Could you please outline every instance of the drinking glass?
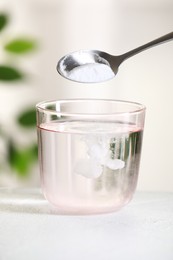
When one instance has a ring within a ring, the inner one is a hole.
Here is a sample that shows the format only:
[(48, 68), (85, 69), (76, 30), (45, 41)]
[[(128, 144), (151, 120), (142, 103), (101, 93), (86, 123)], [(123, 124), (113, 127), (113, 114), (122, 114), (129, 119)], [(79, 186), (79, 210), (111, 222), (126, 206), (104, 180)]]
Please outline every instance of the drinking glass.
[(115, 100), (83, 99), (71, 99), (67, 100), (47, 101), (37, 104), (37, 125), (38, 137), (39, 159), (41, 178), (41, 185), (45, 198), (53, 205), (64, 212), (78, 214), (92, 214), (116, 211), (126, 204), (132, 199), (137, 183), (141, 153), (142, 140), (145, 116), (145, 106), (135, 102)]

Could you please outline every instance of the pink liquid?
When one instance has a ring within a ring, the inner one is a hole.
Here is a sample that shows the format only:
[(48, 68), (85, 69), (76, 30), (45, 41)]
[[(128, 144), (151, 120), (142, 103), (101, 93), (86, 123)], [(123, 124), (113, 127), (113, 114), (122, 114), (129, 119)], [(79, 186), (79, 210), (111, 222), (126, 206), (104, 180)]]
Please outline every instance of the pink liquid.
[(104, 122), (100, 123), (96, 122), (79, 122), (75, 121), (67, 122), (55, 122), (48, 124), (42, 124), (38, 129), (40, 167), (43, 192), (48, 201), (64, 211), (80, 214), (91, 213), (108, 212), (117, 210), (126, 204), (130, 201), (136, 187), (139, 167), (142, 139), (142, 130), (133, 125), (120, 124), (121, 122), (116, 123)]

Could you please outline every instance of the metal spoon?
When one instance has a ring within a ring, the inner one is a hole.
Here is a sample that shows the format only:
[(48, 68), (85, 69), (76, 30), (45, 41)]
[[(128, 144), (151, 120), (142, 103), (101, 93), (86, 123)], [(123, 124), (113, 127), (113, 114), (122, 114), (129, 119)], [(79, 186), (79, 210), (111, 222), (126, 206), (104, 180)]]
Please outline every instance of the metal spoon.
[[(150, 42), (121, 55), (115, 56), (109, 54), (101, 51), (95, 50), (83, 50), (69, 54), (65, 56), (60, 59), (57, 65), (57, 70), (59, 74), (68, 79), (79, 82), (88, 83), (93, 83), (108, 80), (115, 76), (121, 63), (132, 56), (137, 54), (149, 48), (173, 39), (173, 32), (165, 35)], [(95, 75), (100, 71), (95, 69), (100, 67), (99, 65), (105, 66), (104, 68), (110, 69), (112, 73), (106, 73), (104, 79)], [(72, 74), (76, 69), (79, 70), (79, 73), (88, 73), (90, 77), (87, 77), (87, 75), (83, 75), (83, 77), (72, 77)], [(94, 71), (94, 73), (91, 73), (92, 68)], [(85, 67), (84, 71), (81, 69)]]

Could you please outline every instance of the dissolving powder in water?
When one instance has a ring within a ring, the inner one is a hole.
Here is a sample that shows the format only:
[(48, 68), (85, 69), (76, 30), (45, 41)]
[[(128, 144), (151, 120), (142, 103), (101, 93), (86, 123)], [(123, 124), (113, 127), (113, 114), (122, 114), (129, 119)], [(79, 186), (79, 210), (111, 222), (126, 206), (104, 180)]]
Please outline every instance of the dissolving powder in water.
[(71, 80), (78, 82), (87, 83), (91, 83), (102, 82), (113, 78), (115, 75), (110, 66), (105, 64), (99, 63), (90, 63), (82, 65), (76, 67), (66, 74), (66, 77)]

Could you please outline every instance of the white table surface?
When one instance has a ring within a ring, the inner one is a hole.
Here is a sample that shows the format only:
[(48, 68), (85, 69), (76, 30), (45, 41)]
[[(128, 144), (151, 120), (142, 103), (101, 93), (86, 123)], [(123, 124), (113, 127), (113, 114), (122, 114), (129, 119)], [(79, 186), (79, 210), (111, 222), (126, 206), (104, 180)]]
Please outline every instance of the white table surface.
[(74, 216), (66, 215), (54, 211), (52, 207), (45, 201), (39, 190), (35, 189), (18, 189), (14, 190), (6, 189), (0, 189), (0, 260), (58, 260), (65, 260), (70, 259), (79, 260), (146, 260), (173, 260), (173, 193), (136, 193), (133, 200), (125, 207), (118, 212), (108, 214), (84, 216)]

